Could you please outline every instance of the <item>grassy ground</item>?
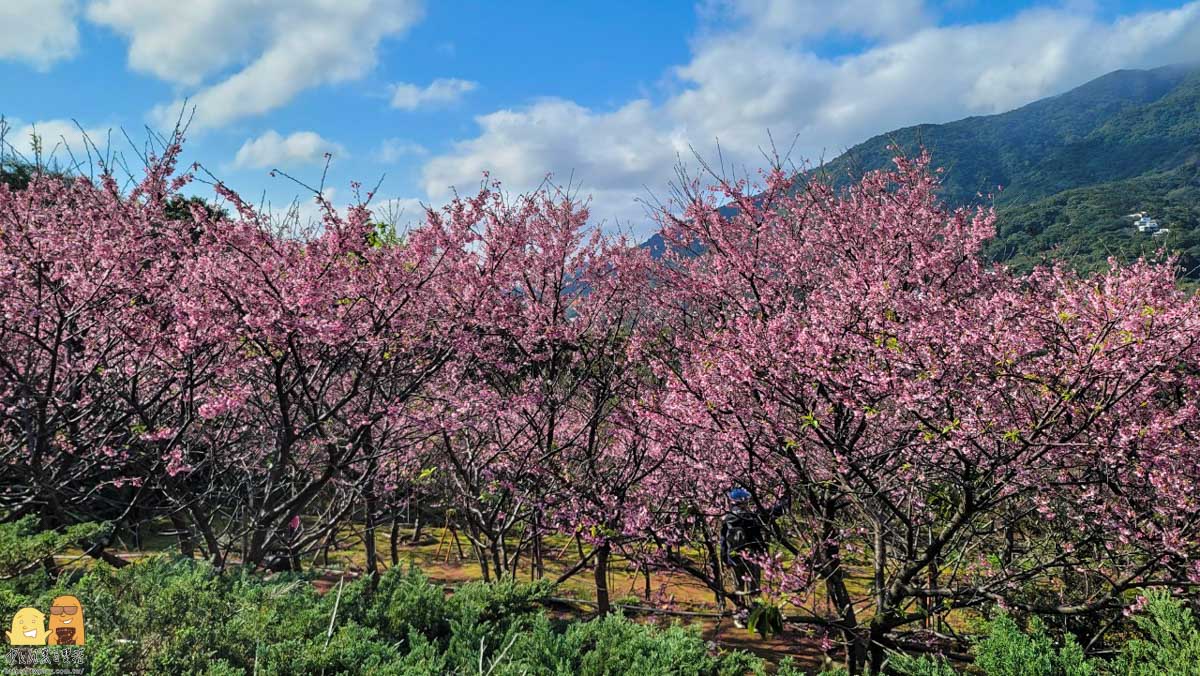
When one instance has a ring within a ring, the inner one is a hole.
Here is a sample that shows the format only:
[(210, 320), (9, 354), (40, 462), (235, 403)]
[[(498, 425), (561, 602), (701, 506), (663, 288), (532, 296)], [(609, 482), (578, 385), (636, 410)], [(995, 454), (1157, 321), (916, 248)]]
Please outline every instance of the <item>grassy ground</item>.
[[(651, 601), (645, 599), (645, 575), (628, 561), (616, 555), (610, 561), (609, 590), (613, 602), (640, 605), (651, 603), (684, 613), (717, 615), (720, 610), (712, 592), (689, 575), (666, 571), (651, 571)], [(735, 627), (730, 618), (646, 614), (640, 616), (643, 621), (665, 625), (675, 622), (697, 625), (705, 638), (724, 648), (748, 650), (776, 662), (789, 654), (808, 667), (819, 668), (824, 658), (817, 639), (793, 631), (768, 639)], [(466, 538), (459, 534), (465, 557), (460, 557), (451, 533), (440, 528), (425, 528), (420, 542), (410, 544), (412, 529), (401, 529), (404, 544), (400, 549), (400, 565), (416, 564), (433, 580), (450, 586), (482, 578), (481, 567), (473, 558)], [(573, 540), (563, 536), (550, 536), (545, 542), (545, 576), (554, 580), (578, 561), (578, 549)], [(587, 601), (595, 599), (593, 571), (588, 567), (559, 585), (559, 596)], [(356, 574), (365, 570), (365, 549), (360, 545), (330, 553), (329, 568)], [(376, 544), (382, 560), (391, 561), (387, 533), (379, 533)], [(324, 575), (318, 584), (329, 587), (337, 583), (338, 574)], [(532, 579), (533, 574), (527, 557), (518, 579)], [(317, 557), (316, 568), (325, 567), (323, 557)]]
[[(683, 573), (657, 570), (650, 573), (650, 595), (647, 599), (644, 572), (615, 552), (610, 561), (609, 591), (613, 605), (651, 606), (668, 610), (676, 614), (653, 614), (627, 610), (646, 623), (668, 624), (675, 622), (698, 626), (705, 638), (724, 648), (747, 650), (775, 662), (789, 655), (808, 668), (819, 668), (829, 659), (820, 648), (820, 637), (794, 628), (768, 640), (735, 626), (727, 615), (733, 606), (719, 607), (712, 592), (695, 579)], [(438, 527), (424, 527), (420, 541), (412, 542), (413, 528), (400, 528), (399, 566), (417, 565), (431, 580), (446, 585), (448, 592), (461, 583), (482, 579), (481, 567), (473, 555), (468, 539), (460, 533), (456, 544), (452, 532)], [(334, 587), (341, 577), (356, 577), (366, 570), (365, 536), (361, 527), (350, 523), (338, 535), (335, 548), (301, 560), (305, 569), (317, 573), (313, 584), (322, 593)], [(137, 547), (128, 534), (117, 542), (113, 552), (130, 561), (164, 552), (178, 552), (178, 543), (168, 522), (143, 524)], [(595, 598), (593, 569), (586, 567), (558, 586), (556, 596), (581, 602), (572, 609), (565, 605), (553, 611), (562, 614), (586, 614)], [(579, 561), (579, 547), (572, 538), (554, 534), (544, 541), (545, 577), (554, 580)], [(866, 568), (850, 565), (846, 583), (853, 598), (870, 599), (871, 578)], [(391, 566), (389, 528), (381, 526), (376, 533), (376, 551), (384, 570)], [(945, 619), (956, 631), (965, 632), (979, 619), (974, 613), (957, 611)], [(56, 557), (65, 566), (91, 566), (91, 559), (78, 550)], [(534, 579), (529, 556), (522, 557), (518, 580)], [(873, 609), (868, 605), (855, 608), (860, 621), (868, 621)], [(684, 550), (684, 554), (700, 562), (700, 552)], [(812, 592), (814, 598), (825, 598), (819, 584)], [(237, 562), (236, 552), (230, 562)], [(820, 603), (815, 610), (821, 615)]]
[[(806, 667), (819, 668), (825, 660), (817, 638), (792, 630), (768, 639), (735, 627), (729, 617), (722, 617), (712, 592), (689, 575), (666, 571), (652, 571), (650, 575), (651, 599), (646, 599), (644, 574), (623, 557), (614, 555), (610, 562), (609, 591), (614, 604), (661, 607), (680, 614), (638, 614), (640, 621), (665, 625), (675, 622), (697, 626), (704, 637), (723, 648), (748, 650), (775, 662), (789, 654)], [(480, 564), (473, 558), (469, 542), (459, 533), (463, 557), (449, 530), (426, 527), (419, 542), (410, 542), (413, 532), (411, 528), (400, 529), (399, 566), (417, 565), (430, 579), (452, 588), (457, 585), (482, 578)], [(314, 583), (320, 592), (334, 588), (340, 578), (357, 576), (365, 571), (366, 553), (361, 529), (348, 528), (339, 535), (339, 548), (330, 550), (327, 561), (322, 553), (302, 561), (305, 568), (319, 573)], [(151, 524), (144, 527), (138, 548), (126, 537), (114, 553), (131, 560), (177, 550), (176, 538), (160, 533), (169, 531), (169, 524)], [(556, 596), (583, 601), (574, 610), (565, 605), (553, 612), (564, 614), (585, 614), (595, 597), (593, 571), (587, 567), (559, 585)], [(580, 560), (574, 539), (553, 535), (545, 541), (545, 577), (555, 579)], [(388, 529), (383, 527), (376, 535), (376, 549), (385, 570), (391, 563)], [(58, 557), (60, 564), (70, 566), (89, 566), (91, 561), (80, 552), (68, 552)], [(533, 573), (527, 555), (517, 579), (532, 579)], [(865, 584), (865, 580), (852, 580), (853, 585)]]

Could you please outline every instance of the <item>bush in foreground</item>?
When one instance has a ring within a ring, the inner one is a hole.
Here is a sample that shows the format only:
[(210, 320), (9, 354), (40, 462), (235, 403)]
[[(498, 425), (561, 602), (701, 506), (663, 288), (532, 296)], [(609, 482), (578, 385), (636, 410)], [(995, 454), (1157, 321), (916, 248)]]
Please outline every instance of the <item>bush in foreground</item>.
[(90, 673), (291, 674), (315, 673), (430, 674), (729, 674), (764, 673), (764, 661), (741, 652), (714, 653), (696, 631), (676, 626), (662, 631), (612, 614), (600, 619), (571, 622), (553, 619), (540, 608), (551, 588), (546, 584), (469, 583), (449, 596), (417, 570), (389, 569), (372, 593), (365, 581), (355, 581), (321, 596), (306, 579), (285, 576), (267, 580), (249, 573), (218, 573), (206, 564), (157, 558), (120, 569), (100, 566), (72, 580), (64, 577), (54, 585), (42, 574), (0, 582), (0, 616), (9, 617), (21, 606), (49, 607), (54, 596), (68, 592), (82, 599), (86, 614)]
[[(1184, 676), (1200, 673), (1200, 630), (1191, 611), (1177, 600), (1164, 593), (1150, 593), (1140, 601), (1141, 611), (1132, 617), (1138, 634), (1120, 646), (1116, 659), (1109, 661), (1086, 657), (1082, 648), (1069, 633), (1057, 642), (1046, 630), (1045, 625), (1036, 618), (1030, 620), (1027, 630), (1023, 632), (1011, 615), (1001, 615), (989, 624), (987, 634), (974, 645), (975, 666), (989, 676), (1099, 676), (1105, 674), (1125, 676)], [(958, 672), (943, 659), (895, 654), (888, 662), (890, 672), (904, 676), (949, 676)]]

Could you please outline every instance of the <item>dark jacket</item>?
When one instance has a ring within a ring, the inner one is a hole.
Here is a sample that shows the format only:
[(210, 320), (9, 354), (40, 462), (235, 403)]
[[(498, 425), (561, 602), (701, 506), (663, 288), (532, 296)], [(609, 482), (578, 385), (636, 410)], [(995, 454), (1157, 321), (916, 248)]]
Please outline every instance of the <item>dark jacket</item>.
[(722, 518), (721, 535), (721, 556), (728, 561), (730, 557), (741, 552), (761, 553), (766, 551), (766, 532), (774, 521), (780, 517), (788, 509), (790, 501), (786, 499), (767, 509), (755, 510), (743, 504), (737, 504)]

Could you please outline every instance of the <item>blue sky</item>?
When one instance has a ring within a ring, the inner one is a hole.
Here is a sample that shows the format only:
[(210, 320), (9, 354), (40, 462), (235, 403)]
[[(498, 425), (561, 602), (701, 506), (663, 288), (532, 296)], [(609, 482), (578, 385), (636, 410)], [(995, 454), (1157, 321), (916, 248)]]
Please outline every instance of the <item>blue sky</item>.
[(972, 0), (922, 1), (704, 0), (700, 2), (423, 2), (412, 0), (208, 0), (177, 4), (152, 0), (5, 0), (0, 6), (0, 111), (7, 118), (9, 149), (29, 153), (28, 134), (36, 127), (48, 148), (65, 141), (78, 156), (83, 146), (75, 123), (102, 147), (111, 129), (112, 148), (134, 159), (124, 134), (141, 143), (148, 127), (163, 131), (187, 104), (196, 108), (186, 153), (243, 194), (281, 207), (304, 191), (269, 171), (277, 167), (313, 184), (319, 180), (326, 150), (334, 157), (326, 184), (334, 204), (349, 203), (353, 179), (371, 186), (384, 176), (377, 202), (383, 209), (417, 216), (420, 203), (439, 205), (456, 189), (471, 192), (486, 169), (515, 193), (537, 186), (548, 173), (592, 196), (595, 218), (610, 229), (647, 230), (641, 198), (666, 195), (676, 162), (714, 157), (718, 141), (724, 158), (739, 169), (759, 168), (768, 136), (784, 147), (795, 143), (794, 159), (818, 160), (891, 128), (1003, 111), (1070, 88), (1111, 70), (1200, 60), (1200, 2), (988, 2)]

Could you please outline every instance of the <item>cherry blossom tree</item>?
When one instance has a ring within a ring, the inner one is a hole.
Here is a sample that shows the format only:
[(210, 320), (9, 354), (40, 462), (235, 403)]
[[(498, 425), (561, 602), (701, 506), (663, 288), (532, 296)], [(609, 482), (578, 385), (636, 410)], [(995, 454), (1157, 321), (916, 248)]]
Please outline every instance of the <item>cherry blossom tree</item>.
[(239, 542), (245, 562), (258, 565), (298, 527), (301, 515), (321, 517), (308, 527), (303, 545), (313, 546), (352, 515), (364, 516), (370, 569), (375, 569), (374, 526), (379, 458), (393, 450), (394, 424), (406, 404), (445, 362), (451, 352), (439, 292), (448, 254), (463, 248), (436, 228), (417, 229), (401, 242), (380, 243), (366, 206), (352, 207), (344, 217), (325, 204), (323, 228), (312, 238), (279, 237), (264, 216), (224, 190), (240, 218), (204, 233), (203, 252), (188, 269), (178, 291), (181, 297), (178, 342), (193, 345), (216, 340), (224, 351), (218, 373), (198, 396), (197, 415), (204, 420), (197, 443), (178, 452), (167, 474), (192, 474), (202, 466), (211, 477), (205, 498), (227, 524), (243, 524), (224, 539)]
[[(368, 201), (341, 211), (322, 201), (323, 220), (313, 233), (281, 233), (269, 218), (217, 183), (228, 212), (179, 196), (192, 176), (174, 173), (182, 137), (176, 135), (129, 190), (105, 172), (97, 178), (32, 175), (28, 186), (0, 190), (0, 519), (38, 515), (46, 528), (103, 519), (122, 537), (150, 521), (170, 521), (182, 552), (225, 564), (290, 568), (351, 530), (363, 541), (369, 575), (378, 572), (377, 530), (391, 519), (393, 563), (397, 563), (398, 512), (413, 501), (466, 534), (486, 579), (515, 578), (525, 556), (535, 577), (544, 573), (543, 538), (556, 533), (577, 540), (577, 557), (558, 581), (592, 567), (601, 612), (609, 610), (608, 571), (622, 557), (643, 571), (667, 565), (701, 580), (723, 604), (728, 592), (717, 527), (729, 487), (747, 487), (760, 508), (788, 495), (791, 509), (772, 527), (776, 548), (763, 559), (766, 601), (843, 644), (850, 672), (880, 671), (886, 650), (953, 645), (946, 616), (1000, 607), (1052, 617), (1094, 643), (1141, 588), (1193, 589), (1200, 584), (1200, 408), (1200, 301), (1176, 288), (1172, 260), (1118, 266), (1087, 278), (1053, 267), (1022, 276), (983, 261), (980, 248), (994, 233), (990, 210), (945, 210), (928, 156), (906, 158), (843, 189), (813, 173), (765, 172), (759, 181), (687, 182), (678, 213), (663, 212), (663, 261), (590, 223), (586, 201), (550, 188), (511, 200), (495, 184), (426, 213), (424, 221), (398, 234), (374, 224)], [(100, 540), (88, 552), (120, 564)]]
[(470, 338), (430, 392), (431, 462), (440, 473), (443, 490), (463, 520), (485, 576), (515, 576), (522, 553), (528, 550), (535, 573), (543, 570), (542, 535), (557, 530), (589, 544), (591, 551), (560, 577), (560, 582), (593, 563), (601, 610), (609, 608), (606, 582), (610, 552), (623, 543), (642, 539), (628, 523), (638, 518), (638, 487), (659, 465), (647, 426), (638, 424), (632, 412), (639, 396), (655, 385), (627, 346), (649, 306), (646, 300), (653, 272), (651, 258), (621, 238), (606, 238), (587, 224), (587, 207), (567, 195), (547, 189), (511, 202), (493, 185), (470, 200), (458, 200), (445, 210), (448, 217), (478, 234), (474, 280), (462, 283), (458, 306), (475, 309), (463, 338)]
[[(1198, 474), (1194, 390), (1198, 352), (1196, 300), (1176, 290), (1170, 265), (1141, 264), (1084, 280), (1057, 269), (1022, 278), (980, 262), (979, 245), (991, 235), (993, 217), (987, 210), (946, 212), (938, 203), (936, 174), (922, 158), (897, 160), (896, 171), (872, 173), (846, 192), (772, 171), (759, 193), (743, 182), (723, 182), (707, 193), (693, 183), (683, 216), (668, 219), (663, 232), (674, 251), (703, 249), (702, 256), (668, 255), (659, 294), (667, 328), (646, 339), (657, 346), (656, 370), (669, 388), (659, 419), (679, 440), (676, 455), (701, 459), (694, 473), (750, 486), (758, 496), (785, 487), (797, 497), (796, 510), (782, 524), (784, 557), (766, 563), (777, 597), (797, 610), (791, 619), (842, 634), (850, 670), (879, 670), (885, 649), (905, 646), (908, 626), (954, 609), (998, 603), (1035, 612), (1066, 615), (1118, 610), (1126, 590), (1155, 585), (1194, 586), (1200, 549), (1194, 491)], [(846, 578), (865, 573), (871, 581), (869, 594), (855, 594)]]
[[(153, 365), (146, 358), (149, 337), (159, 324), (162, 300), (191, 242), (186, 227), (167, 213), (167, 199), (187, 178), (171, 179), (181, 139), (176, 135), (161, 155), (149, 157), (145, 178), (126, 193), (108, 170), (95, 179), (36, 172), (22, 190), (0, 184), (0, 448), (5, 518), (38, 513), (44, 527), (53, 528), (88, 519), (105, 519), (119, 524), (128, 520), (132, 511), (151, 499), (141, 487), (146, 478), (142, 447), (153, 442), (133, 411), (122, 405), (122, 395), (149, 376)], [(119, 566), (123, 561), (106, 553), (101, 541), (88, 551)]]

